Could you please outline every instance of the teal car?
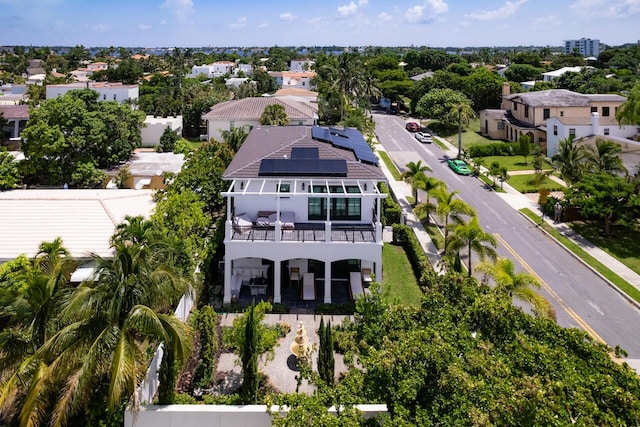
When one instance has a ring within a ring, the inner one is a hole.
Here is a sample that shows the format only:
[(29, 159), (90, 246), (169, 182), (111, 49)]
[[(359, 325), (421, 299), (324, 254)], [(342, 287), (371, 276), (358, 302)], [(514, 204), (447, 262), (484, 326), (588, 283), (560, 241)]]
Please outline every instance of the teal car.
[(458, 174), (463, 175), (470, 175), (471, 171), (467, 165), (463, 160), (455, 159), (450, 159), (449, 161), (448, 159), (448, 164), (451, 169)]

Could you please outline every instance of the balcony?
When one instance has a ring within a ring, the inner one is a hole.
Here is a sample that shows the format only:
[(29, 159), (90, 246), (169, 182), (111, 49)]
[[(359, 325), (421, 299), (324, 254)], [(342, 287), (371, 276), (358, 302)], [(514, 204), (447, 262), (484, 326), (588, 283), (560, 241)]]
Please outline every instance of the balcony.
[(376, 243), (376, 230), (373, 224), (331, 224), (329, 231), (324, 223), (295, 223), (293, 227), (287, 228), (272, 227), (252, 226), (233, 226), (231, 230), (231, 240), (236, 241), (247, 241), (251, 242), (260, 241), (308, 242), (372, 243)]

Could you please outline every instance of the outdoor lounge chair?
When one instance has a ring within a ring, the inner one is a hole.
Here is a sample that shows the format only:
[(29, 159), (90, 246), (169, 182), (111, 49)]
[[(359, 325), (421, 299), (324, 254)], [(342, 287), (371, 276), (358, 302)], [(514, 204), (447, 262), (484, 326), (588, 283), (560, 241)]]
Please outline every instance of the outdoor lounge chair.
[(372, 276), (371, 278), (372, 270), (369, 268), (363, 268), (361, 271), (362, 275), (362, 279), (367, 287), (372, 281)]
[(362, 276), (360, 272), (350, 272), (350, 280), (349, 284), (350, 284), (349, 288), (351, 299), (354, 300), (359, 296), (364, 295), (364, 289), (362, 283)]
[(300, 282), (300, 274), (299, 267), (291, 267), (290, 270), (289, 282), (291, 286), (292, 285), (294, 281), (295, 281), (298, 286)]
[(315, 278), (313, 273), (305, 273), (303, 276), (303, 284), (301, 292), (301, 296), (302, 300), (306, 301), (311, 300), (316, 300)]

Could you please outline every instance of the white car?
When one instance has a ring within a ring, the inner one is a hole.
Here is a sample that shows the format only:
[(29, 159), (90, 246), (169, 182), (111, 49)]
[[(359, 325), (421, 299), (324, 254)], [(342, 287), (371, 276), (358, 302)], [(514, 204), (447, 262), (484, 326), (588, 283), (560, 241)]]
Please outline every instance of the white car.
[(426, 132), (417, 132), (415, 135), (415, 137), (419, 142), (424, 143), (431, 143), (433, 142), (431, 134), (430, 134)]

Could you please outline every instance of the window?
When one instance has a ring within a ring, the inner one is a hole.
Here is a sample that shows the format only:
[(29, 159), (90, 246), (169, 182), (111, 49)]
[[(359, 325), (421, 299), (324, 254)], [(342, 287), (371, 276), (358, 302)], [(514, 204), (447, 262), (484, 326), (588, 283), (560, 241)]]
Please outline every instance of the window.
[(288, 183), (284, 184), (280, 184), (279, 188), (279, 192), (284, 193), (289, 193), (290, 191), (290, 184)]
[(528, 118), (529, 116), (529, 106), (525, 106), (524, 115), (525, 118)]
[(560, 111), (560, 116), (563, 117), (564, 115), (564, 111)]
[(575, 128), (569, 128), (569, 136), (571, 139), (575, 138), (576, 132)]
[(558, 129), (557, 125), (554, 125), (553, 128), (553, 134), (557, 136), (558, 134)]
[(608, 135), (610, 134), (610, 130), (609, 128), (605, 128), (604, 131), (604, 135)]
[(106, 100), (106, 94), (103, 94), (103, 100)]
[(500, 121), (498, 122), (497, 123), (497, 129), (499, 130), (503, 130), (505, 129), (505, 125), (504, 122)]
[(592, 106), (590, 110), (591, 113), (595, 113), (597, 112), (597, 108), (596, 106)]
[(117, 97), (115, 93), (113, 96), (113, 100), (117, 100)]
[[(327, 216), (327, 206), (330, 202), (330, 220), (361, 220), (361, 199), (357, 198), (330, 198), (332, 199), (310, 197), (308, 200), (308, 220), (325, 220)], [(346, 186), (347, 193), (359, 193), (358, 186)], [(333, 185), (330, 189), (331, 193), (342, 193), (342, 187)], [(318, 186), (318, 189), (325, 189), (325, 191), (316, 191), (315, 185), (312, 192), (326, 192), (326, 187)]]
[(517, 111), (517, 103), (513, 102), (513, 107), (514, 111)]
[(550, 110), (549, 108), (545, 108), (544, 110), (543, 108), (543, 119), (545, 119), (545, 120), (550, 118)]
[(308, 198), (308, 220), (326, 220), (326, 199), (322, 198)]
[(610, 107), (602, 107), (602, 115), (603, 117), (607, 117), (610, 116)]

